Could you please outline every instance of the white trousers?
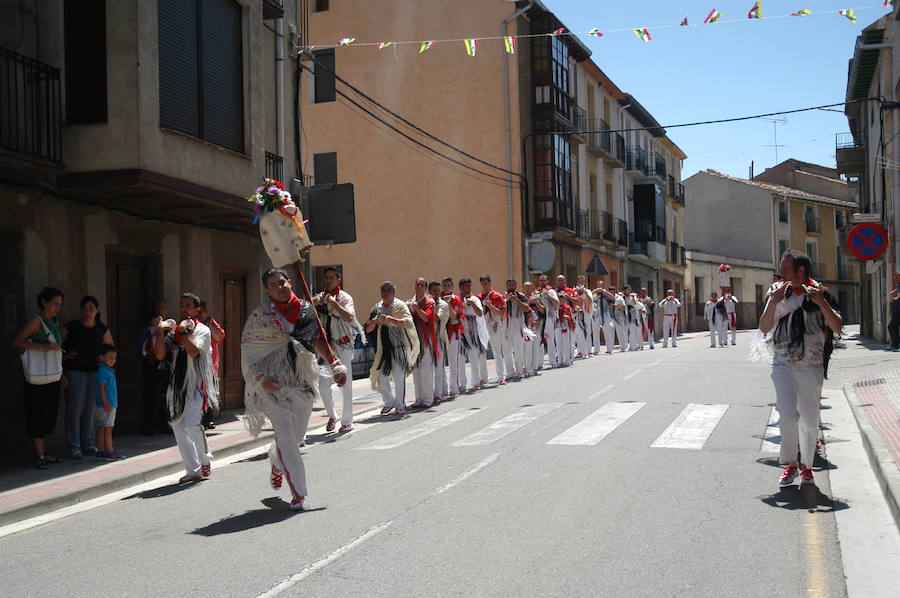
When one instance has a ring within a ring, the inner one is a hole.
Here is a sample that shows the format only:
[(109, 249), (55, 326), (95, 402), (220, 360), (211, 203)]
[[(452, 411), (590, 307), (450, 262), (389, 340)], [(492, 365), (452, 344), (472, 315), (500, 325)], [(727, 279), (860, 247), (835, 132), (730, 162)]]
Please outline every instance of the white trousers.
[[(347, 381), (343, 387), (338, 389), (343, 399), (342, 405), (341, 420), (341, 426), (352, 425), (353, 421), (353, 393), (351, 372), (353, 353), (352, 344), (349, 343), (333, 347), (336, 355), (347, 368), (348, 372)], [(337, 420), (332, 391), (333, 379), (329, 368), (325, 368), (329, 373), (325, 374), (320, 369), (319, 384), (319, 390), (326, 411), (330, 419)]]
[(272, 467), (284, 473), (293, 497), (308, 497), (305, 469), (300, 452), (300, 445), (304, 441), (312, 410), (315, 397), (299, 390), (287, 388), (276, 392), (277, 401), (267, 397), (261, 399), (263, 411), (270, 421), (274, 432), (274, 440), (269, 449), (269, 457)]
[(589, 316), (585, 318), (583, 328), (581, 322), (576, 322), (575, 337), (575, 341), (579, 353), (582, 358), (586, 358), (590, 354), (591, 332), (590, 323), (591, 325), (591, 319)]
[(511, 319), (507, 320), (506, 341), (506, 352), (505, 365), (507, 376), (522, 377), (525, 367), (525, 361), (526, 343), (521, 331), (525, 324), (521, 321), (516, 321)]
[(643, 321), (643, 328), (646, 333), (647, 340), (651, 349), (653, 349), (655, 341), (655, 331), (650, 319), (649, 318)]
[(638, 350), (643, 347), (642, 328), (642, 324), (641, 319), (637, 318), (629, 324), (626, 322), (627, 333), (629, 342), (629, 346), (632, 351)]
[(599, 316), (597, 317), (592, 317), (592, 326), (591, 331), (592, 335), (591, 342), (595, 352), (599, 354), (601, 351), (601, 333), (603, 330), (602, 321)]
[(677, 338), (677, 315), (663, 315), (663, 348), (667, 347), (670, 336), (673, 347), (677, 346), (676, 342)]
[(434, 384), (434, 398), (438, 399), (449, 395), (449, 383), (445, 364), (445, 360), (447, 353), (447, 346), (440, 338), (438, 341), (441, 354), (441, 358), (435, 358), (433, 366), (434, 372), (433, 376)]
[(199, 387), (190, 401), (186, 404), (183, 412), (177, 420), (171, 422), (171, 426), (188, 476), (199, 476), (201, 472), (201, 466), (210, 464), (212, 455), (208, 447), (202, 421), (203, 397)]
[(498, 381), (503, 381), (507, 379), (508, 372), (505, 367), (505, 358), (508, 348), (506, 344), (505, 331), (505, 324), (501, 324), (496, 331), (489, 329), (490, 344), (498, 377)]
[[(731, 344), (734, 345), (736, 344), (736, 314), (728, 314), (727, 317), (726, 328), (730, 331), (731, 337)], [(725, 339), (727, 343), (727, 332)]]
[(616, 338), (617, 338), (620, 349), (623, 352), (628, 350), (630, 342), (628, 332), (628, 326), (624, 323), (620, 323), (616, 321), (613, 321), (613, 325)]
[(461, 346), (460, 337), (455, 337), (447, 345), (447, 360), (449, 368), (449, 396), (454, 397), (458, 396), (461, 389), (465, 389), (466, 385), (465, 368), (465, 357), (461, 353)]
[(558, 357), (558, 365), (568, 365), (572, 363), (573, 345), (572, 334), (567, 325), (564, 323), (555, 329), (555, 340)]
[[(598, 322), (596, 323), (598, 328), (603, 331), (603, 335), (606, 346), (606, 353), (612, 353), (614, 349), (616, 329), (614, 322), (610, 319), (606, 323), (602, 325)], [(598, 346), (598, 353), (599, 351), (599, 343)]]
[(544, 332), (544, 339), (546, 343), (546, 349), (548, 361), (551, 367), (555, 367), (559, 365), (560, 361), (556, 341), (556, 328), (557, 322), (548, 317), (545, 321)]
[[(480, 352), (477, 346), (470, 346), (465, 353), (470, 365), (470, 375), (471, 387), (479, 386), (487, 381), (487, 364), (485, 354)], [(465, 367), (461, 356), (460, 364), (462, 381), (466, 382), (466, 376)]]
[(413, 370), (413, 378), (415, 397), (415, 402), (424, 404), (428, 406), (432, 404), (434, 396), (434, 365), (435, 357), (431, 347), (424, 346), (422, 357), (418, 364)]
[(820, 413), (820, 403), (824, 374), (822, 368), (792, 368), (781, 366), (774, 366), (771, 375), (776, 391), (776, 408), (780, 416), (779, 424), (781, 437), (779, 462), (783, 464), (788, 464), (796, 459), (799, 444), (800, 460), (801, 464), (812, 467), (814, 460)]
[(379, 383), (378, 388), (383, 400), (384, 406), (394, 408), (401, 410), (405, 410), (405, 395), (406, 385), (405, 381), (406, 375), (405, 368), (401, 365), (394, 363), (390, 375), (386, 375), (383, 371), (379, 371)]
[(726, 331), (726, 323), (723, 321), (718, 321), (714, 324), (710, 319), (708, 322), (710, 334), (710, 347), (715, 347), (717, 338), (718, 336), (718, 344), (720, 347), (725, 345), (726, 341), (725, 337)]

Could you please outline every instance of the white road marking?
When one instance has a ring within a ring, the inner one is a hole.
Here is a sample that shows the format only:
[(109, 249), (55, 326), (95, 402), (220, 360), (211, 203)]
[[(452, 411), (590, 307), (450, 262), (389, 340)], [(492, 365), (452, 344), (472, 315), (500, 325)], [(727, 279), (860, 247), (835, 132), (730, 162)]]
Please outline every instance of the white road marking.
[(369, 530), (348, 543), (335, 550), (321, 559), (309, 565), (300, 571), (276, 585), (266, 592), (259, 595), (258, 598), (271, 598), (280, 594), (339, 558), (354, 548), (388, 528), (394, 522), (388, 521)]
[(458, 408), (430, 419), (422, 423), (396, 432), (359, 448), (363, 450), (385, 450), (394, 448), (448, 426), (477, 413), (479, 409)]
[[(175, 484), (184, 472), (178, 472), (173, 474), (166, 475), (147, 482), (120, 490), (92, 499), (4, 526), (0, 528), (0, 538), (14, 534), (103, 506), (113, 503), (139, 493)], [(212, 462), (213, 470), (250, 458), (267, 451), (269, 446), (262, 446), (221, 459), (217, 459)]]
[(457, 447), (464, 446), (486, 445), (497, 441), (517, 430), (560, 407), (562, 403), (547, 403), (524, 407), (518, 411), (452, 444)]
[(663, 359), (659, 359), (649, 365), (648, 367), (653, 367), (664, 361), (665, 358), (661, 358)]
[(652, 448), (702, 449), (708, 439), (730, 405), (707, 405), (690, 403), (686, 407), (660, 436), (651, 444)]
[(642, 369), (638, 369), (624, 377), (622, 380), (623, 382), (628, 380), (634, 377), (643, 371)]
[(586, 400), (588, 402), (592, 401), (598, 398), (601, 398), (607, 394), (611, 390), (615, 387), (611, 384), (605, 387), (599, 391), (589, 396)]
[(432, 496), (438, 495), (452, 488), (494, 462), (499, 458), (500, 454), (498, 453), (493, 453), (472, 467), (467, 470), (450, 482), (440, 487), (433, 492)]
[[(780, 453), (780, 440), (779, 418), (776, 408), (772, 406), (768, 421), (760, 447), (760, 452), (769, 453)], [(779, 436), (778, 442), (772, 439)]]
[(629, 403), (621, 402), (610, 402), (605, 405), (572, 427), (547, 442), (550, 445), (595, 445), (627, 420), (646, 404), (642, 402)]

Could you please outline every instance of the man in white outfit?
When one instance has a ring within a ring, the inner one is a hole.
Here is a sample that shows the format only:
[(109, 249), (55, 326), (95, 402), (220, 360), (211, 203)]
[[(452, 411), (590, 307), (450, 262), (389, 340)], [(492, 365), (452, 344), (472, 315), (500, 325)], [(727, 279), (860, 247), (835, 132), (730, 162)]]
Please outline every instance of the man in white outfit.
[(613, 307), (615, 300), (615, 295), (604, 288), (604, 284), (601, 280), (597, 287), (593, 292), (593, 343), (596, 351), (599, 353), (601, 345), (601, 331), (606, 344), (606, 354), (612, 354), (615, 342), (615, 330), (613, 322)]
[(650, 350), (654, 349), (655, 337), (655, 313), (656, 303), (649, 296), (646, 288), (641, 288), (639, 292), (638, 298), (645, 308), (642, 311), (642, 324), (643, 332), (646, 336)]
[[(731, 292), (731, 288), (726, 288), (720, 301), (724, 302), (726, 317), (726, 329), (730, 331), (731, 339), (731, 345), (736, 345), (736, 330), (737, 326), (736, 315), (736, 308), (739, 301)], [(726, 344), (728, 336), (726, 332)]]
[(436, 360), (442, 359), (437, 340), (437, 327), (438, 315), (435, 300), (428, 292), (428, 284), (425, 278), (420, 277), (415, 282), (415, 296), (407, 303), (414, 320), (419, 342), (420, 352), (413, 371), (414, 386), (416, 399), (412, 406), (430, 408), (433, 404), (435, 384), (434, 376)]
[(625, 350), (627, 344), (627, 350), (636, 351), (640, 349), (642, 345), (640, 338), (641, 332), (641, 323), (640, 310), (636, 296), (632, 292), (631, 285), (625, 285), (622, 292), (617, 299), (617, 305), (619, 305), (624, 314), (624, 343), (621, 350)]
[(593, 297), (591, 292), (586, 285), (586, 277), (583, 275), (579, 275), (576, 280), (575, 292), (576, 300), (575, 304), (579, 309), (575, 310), (576, 318), (576, 336), (575, 341), (577, 345), (580, 356), (584, 359), (595, 353), (592, 347), (593, 335)]
[(528, 297), (517, 290), (517, 280), (508, 278), (507, 282), (506, 305), (507, 312), (506, 327), (506, 371), (512, 378), (517, 380), (522, 378), (525, 372), (525, 359), (526, 345), (524, 333), (526, 314), (530, 309), (528, 305)]
[(705, 306), (704, 311), (704, 317), (708, 323), (710, 334), (710, 348), (716, 347), (717, 336), (719, 347), (724, 347), (726, 327), (724, 310), (724, 306), (718, 303), (718, 294), (713, 292)]
[[(355, 340), (362, 331), (356, 317), (353, 299), (341, 286), (342, 276), (334, 266), (329, 266), (324, 269), (323, 280), (326, 291), (315, 296), (313, 302), (318, 312), (328, 341), (339, 360), (346, 365), (352, 363)], [(326, 432), (334, 431), (337, 420), (332, 391), (333, 375), (329, 367), (320, 366), (319, 391), (329, 419), (326, 424)], [(341, 426), (338, 433), (346, 433), (352, 429), (353, 417), (353, 393), (352, 384), (346, 384), (341, 388), (342, 398)]]
[(447, 330), (450, 312), (449, 304), (441, 298), (441, 282), (431, 281), (428, 290), (435, 302), (437, 313), (437, 340), (440, 357), (435, 359), (434, 368), (434, 404), (438, 404), (444, 399), (449, 398), (449, 383), (445, 363), (449, 340)]
[(560, 367), (566, 367), (572, 364), (574, 357), (575, 315), (574, 311), (575, 303), (575, 290), (567, 286), (567, 279), (565, 275), (557, 275), (556, 280), (556, 294), (560, 302), (555, 329), (556, 341), (556, 347)]
[[(820, 413), (821, 391), (833, 344), (833, 334), (841, 332), (842, 320), (833, 298), (823, 287), (808, 276), (812, 265), (807, 255), (795, 250), (788, 250), (782, 259), (780, 267), (784, 282), (778, 284), (770, 296), (760, 320), (760, 330), (765, 334), (772, 333), (774, 351), (771, 375), (775, 388), (781, 438), (780, 461), (784, 468), (779, 482), (781, 486), (791, 485), (799, 474), (802, 484), (814, 483), (812, 468), (814, 460)], [(797, 462), (798, 445), (801, 458)], [(798, 319), (802, 319), (802, 326), (798, 325)]]
[[(506, 299), (492, 287), (492, 280), (490, 275), (482, 274), (479, 280), (483, 291), (478, 295), (484, 310), (485, 321), (489, 334), (489, 340), (497, 374), (499, 385), (507, 385), (507, 378), (511, 373), (506, 370), (506, 355), (509, 351), (506, 334), (507, 326), (507, 316)], [(483, 365), (486, 371), (486, 356)]]
[(677, 347), (678, 313), (681, 303), (676, 297), (673, 289), (668, 289), (666, 297), (659, 303), (663, 313), (663, 348), (667, 348), (669, 339), (671, 337), (673, 348)]
[(466, 357), (463, 348), (463, 339), (465, 332), (465, 307), (461, 298), (454, 293), (454, 282), (452, 278), (446, 276), (441, 283), (441, 289), (442, 299), (449, 305), (449, 318), (446, 325), (447, 335), (447, 360), (449, 368), (449, 399), (455, 399), (466, 387), (465, 362)]
[(167, 323), (160, 323), (155, 332), (158, 337), (155, 349), (157, 359), (161, 362), (165, 360), (167, 351), (171, 353), (171, 370), (166, 394), (170, 423), (187, 473), (178, 482), (182, 483), (209, 478), (211, 474), (211, 452), (208, 447), (202, 422), (203, 411), (218, 407), (218, 390), (217, 377), (212, 366), (211, 330), (195, 317), (201, 301), (197, 295), (185, 292), (179, 302), (181, 320), (172, 332)]
[(542, 369), (544, 357), (543, 334), (544, 307), (541, 301), (540, 293), (536, 292), (532, 282), (526, 281), (523, 285), (523, 291), (528, 300), (529, 310), (526, 314), (526, 325), (536, 337), (525, 343), (525, 376), (531, 376), (536, 375), (536, 371)]
[[(487, 372), (485, 355), (487, 350), (487, 346), (481, 330), (484, 326), (482, 303), (477, 296), (471, 294), (472, 281), (468, 278), (461, 278), (459, 284), (460, 296), (464, 304), (465, 328), (463, 343), (466, 357), (470, 365), (470, 377), (472, 390), (481, 390), (482, 385), (487, 383)], [(460, 361), (461, 377), (465, 385), (466, 375), (462, 355)], [(460, 393), (465, 389), (461, 386)]]
[(550, 367), (554, 368), (560, 366), (560, 357), (556, 343), (556, 329), (558, 322), (558, 317), (560, 300), (556, 292), (549, 284), (549, 278), (545, 275), (541, 275), (538, 280), (538, 291), (540, 295), (540, 300), (544, 308), (545, 317), (544, 324), (544, 341), (546, 344), (547, 355)]
[(376, 352), (370, 372), (370, 382), (372, 389), (380, 393), (384, 404), (380, 415), (387, 415), (393, 410), (401, 417), (406, 414), (405, 396), (406, 384), (405, 379), (414, 366), (419, 355), (419, 343), (415, 325), (406, 303), (396, 298), (396, 285), (390, 281), (384, 281), (380, 287), (381, 301), (376, 304), (371, 311), (376, 315), (365, 324), (365, 333), (377, 332)]

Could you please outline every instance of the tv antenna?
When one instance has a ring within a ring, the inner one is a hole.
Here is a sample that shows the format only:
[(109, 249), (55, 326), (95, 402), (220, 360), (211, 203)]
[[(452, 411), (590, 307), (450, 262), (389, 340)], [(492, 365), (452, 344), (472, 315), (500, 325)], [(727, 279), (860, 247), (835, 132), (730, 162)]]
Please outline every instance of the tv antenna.
[(787, 123), (787, 119), (781, 118), (763, 118), (760, 119), (773, 124), (774, 144), (764, 146), (767, 147), (773, 147), (775, 154), (775, 164), (779, 164), (778, 153), (778, 147), (787, 147), (784, 145), (779, 145), (777, 138), (777, 125), (783, 125)]

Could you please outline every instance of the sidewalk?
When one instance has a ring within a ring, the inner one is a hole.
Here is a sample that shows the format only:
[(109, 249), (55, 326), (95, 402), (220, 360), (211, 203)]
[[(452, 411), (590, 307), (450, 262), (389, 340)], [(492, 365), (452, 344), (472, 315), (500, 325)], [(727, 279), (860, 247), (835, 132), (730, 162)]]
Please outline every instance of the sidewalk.
[[(153, 436), (114, 436), (115, 450), (128, 458), (115, 463), (89, 457), (77, 461), (66, 459), (63, 463), (51, 465), (47, 470), (36, 470), (31, 467), (24, 467), (0, 473), (0, 527), (15, 522), (98, 497), (113, 491), (181, 471), (183, 465), (172, 434)], [(272, 429), (265, 429), (259, 438), (252, 438), (236, 415), (244, 410), (238, 410), (234, 413), (223, 414), (215, 429), (207, 432), (208, 443), (215, 458), (222, 458), (269, 444), (272, 438)], [(371, 390), (369, 380), (365, 378), (354, 381), (354, 417), (381, 408), (381, 396)], [(316, 402), (309, 426), (310, 433), (324, 427), (328, 419), (320, 400)], [(412, 396), (412, 378), (408, 377), (407, 398)]]
[(858, 423), (869, 460), (881, 487), (896, 524), (900, 529), (900, 367), (900, 356), (893, 367), (884, 367), (878, 374), (865, 376), (847, 384), (843, 388)]

